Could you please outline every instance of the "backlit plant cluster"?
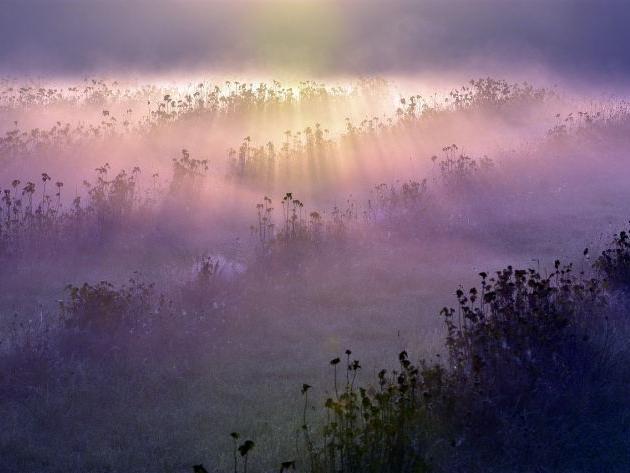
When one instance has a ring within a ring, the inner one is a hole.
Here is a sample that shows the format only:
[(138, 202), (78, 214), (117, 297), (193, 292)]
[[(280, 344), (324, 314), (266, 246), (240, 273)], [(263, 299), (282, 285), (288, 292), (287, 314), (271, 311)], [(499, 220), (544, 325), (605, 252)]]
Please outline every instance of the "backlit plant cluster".
[(269, 197), (265, 196), (262, 203), (257, 204), (257, 223), (250, 226), (251, 234), (255, 237), (258, 244), (259, 256), (263, 258), (296, 263), (308, 253), (325, 244), (340, 242), (346, 234), (352, 224), (358, 217), (353, 205), (349, 200), (347, 208), (343, 210), (335, 206), (327, 217), (316, 211), (307, 212), (304, 208), (304, 203), (289, 192), (284, 195), (281, 201), (282, 213), (280, 221), (276, 223), (272, 201)]
[(108, 163), (96, 169), (96, 179), (92, 182), (84, 181), (85, 195), (85, 205), (79, 195), (73, 198), (70, 208), (65, 208), (62, 194), (64, 186), (60, 180), (51, 185), (52, 178), (46, 173), (42, 173), (39, 186), (32, 182), (23, 183), (17, 179), (12, 181), (11, 188), (3, 190), (2, 203), (0, 210), (0, 256), (18, 255), (27, 250), (32, 251), (50, 248), (52, 242), (72, 245), (94, 239), (98, 241), (130, 219), (136, 210), (149, 206), (151, 202), (149, 196), (140, 196), (137, 192), (137, 178), (140, 172), (140, 168), (134, 168), (131, 172), (121, 171), (110, 178), (109, 173), (110, 167)]
[[(130, 134), (148, 134), (165, 125), (199, 116), (221, 119), (239, 118), (247, 114), (265, 118), (288, 113), (301, 113), (327, 110), (334, 106), (340, 107), (361, 96), (373, 98), (385, 95), (387, 83), (368, 79), (358, 81), (348, 88), (329, 86), (313, 81), (302, 81), (295, 87), (286, 86), (277, 81), (256, 84), (231, 80), (217, 85), (206, 81), (182, 86), (161, 86), (149, 85), (134, 87), (125, 86), (116, 81), (109, 83), (103, 80), (86, 79), (83, 84), (61, 87), (46, 87), (29, 84), (19, 85), (6, 80), (0, 82), (0, 109), (8, 113), (21, 110), (42, 111), (60, 106), (70, 107), (76, 111), (87, 111), (93, 116), (87, 123), (81, 122), (75, 124), (58, 122), (48, 129), (36, 128), (20, 128), (18, 120), (0, 136), (0, 157), (12, 157), (82, 144), (96, 140), (108, 140)], [(95, 109), (99, 110), (97, 119), (92, 112)]]
[[(274, 179), (285, 181), (292, 176), (298, 176), (305, 172), (312, 180), (319, 175), (325, 176), (343, 162), (343, 158), (365, 147), (366, 150), (377, 140), (390, 140), (399, 138), (414, 128), (419, 128), (437, 115), (462, 112), (468, 110), (482, 110), (488, 107), (501, 108), (509, 105), (520, 106), (524, 101), (531, 105), (548, 100), (554, 94), (544, 89), (536, 89), (528, 84), (511, 84), (505, 81), (488, 78), (471, 81), (471, 85), (450, 93), (451, 100), (447, 99), (442, 103), (426, 101), (420, 94), (400, 99), (400, 105), (392, 117), (369, 117), (356, 124), (347, 117), (343, 131), (335, 138), (330, 137), (330, 131), (319, 124), (297, 132), (289, 130), (284, 132), (284, 138), (279, 145), (270, 140), (264, 145), (254, 145), (248, 135), (239, 147), (228, 149), (228, 171), (231, 176), (253, 182), (273, 183)], [(448, 157), (441, 163), (442, 171), (454, 177), (463, 171), (472, 171), (476, 163), (464, 155), (454, 156), (458, 148), (454, 145), (444, 150)], [(482, 158), (478, 164), (484, 166), (490, 163)]]

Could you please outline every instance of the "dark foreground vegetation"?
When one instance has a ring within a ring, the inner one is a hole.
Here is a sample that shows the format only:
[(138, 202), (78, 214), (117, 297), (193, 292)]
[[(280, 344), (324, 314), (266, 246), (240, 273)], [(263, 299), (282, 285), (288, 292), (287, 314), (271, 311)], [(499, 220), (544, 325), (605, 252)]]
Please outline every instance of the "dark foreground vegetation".
[[(278, 464), (279, 471), (342, 472), (539, 472), (621, 472), (630, 469), (630, 397), (630, 355), (627, 344), (630, 279), (630, 233), (622, 230), (589, 268), (578, 271), (557, 261), (549, 274), (533, 269), (506, 268), (493, 275), (480, 272), (480, 286), (456, 291), (457, 306), (440, 311), (446, 328), (444, 355), (414, 363), (406, 351), (400, 352), (396, 369), (380, 371), (372, 381), (359, 381), (362, 365), (349, 351), (330, 361), (330, 396), (323, 401), (309, 396), (313, 387), (303, 383), (300, 420), (293, 447), (295, 456)], [(82, 369), (98, 370), (104, 379), (130, 378), (119, 395), (128, 397), (129, 403), (151, 400), (145, 384), (133, 386), (149, 354), (167, 363), (185, 362), (184, 374), (204, 368), (194, 364), (194, 356), (172, 358), (173, 347), (189, 346), (192, 354), (201, 329), (208, 326), (175, 313), (171, 304), (156, 295), (153, 286), (134, 279), (119, 289), (108, 283), (68, 287), (66, 300), (60, 301), (60, 326), (54, 334), (24, 331), (21, 338), (13, 340), (13, 351), (2, 356), (2, 398), (12, 400), (15, 408), (2, 412), (6, 419), (21, 409), (42, 409), (40, 430), (49, 430), (58, 422), (71, 426), (75, 410), (85, 408), (85, 396), (100, 396), (82, 386)], [(73, 459), (67, 457), (65, 465), (38, 464), (33, 456), (20, 456), (27, 442), (37, 442), (36, 438), (22, 438), (16, 430), (12, 445), (3, 444), (4, 471), (70, 471)], [(234, 471), (257, 471), (255, 443), (232, 432)], [(57, 384), (74, 384), (66, 412), (54, 404), (69, 401), (51, 398)], [(207, 259), (200, 264), (198, 284), (209, 284), (218, 266)], [(178, 412), (176, 389), (170, 412), (162, 412), (165, 422)], [(142, 437), (136, 448), (152, 448), (153, 439)], [(191, 466), (197, 473), (210, 470), (200, 464)], [(28, 401), (34, 397), (41, 399), (41, 406)], [(113, 443), (111, 449), (130, 447)], [(589, 259), (589, 250), (584, 250), (584, 262)], [(89, 446), (89, 433), (86, 429), (85, 443)], [(96, 465), (92, 471), (107, 471)], [(96, 424), (82, 428), (99, 429)]]
[[(303, 384), (302, 448), (298, 459), (281, 463), (279, 471), (346, 472), (558, 472), (627, 471), (630, 466), (630, 404), (628, 397), (630, 386), (629, 354), (627, 345), (630, 278), (630, 236), (622, 230), (595, 261), (592, 277), (556, 260), (552, 273), (544, 275), (533, 269), (518, 270), (509, 266), (492, 276), (480, 272), (480, 287), (456, 290), (457, 306), (440, 311), (447, 328), (445, 361), (430, 362), (422, 360), (414, 364), (405, 350), (399, 354), (398, 366), (390, 371), (383, 369), (371, 383), (362, 385), (356, 381), (361, 365), (347, 349), (344, 356), (330, 361), (333, 383), (332, 396), (325, 400), (323, 414), (318, 407), (316, 415), (324, 419), (323, 427), (314, 428), (320, 419), (309, 418), (309, 384)], [(240, 452), (246, 461), (249, 448)], [(239, 468), (235, 455), (235, 471)]]

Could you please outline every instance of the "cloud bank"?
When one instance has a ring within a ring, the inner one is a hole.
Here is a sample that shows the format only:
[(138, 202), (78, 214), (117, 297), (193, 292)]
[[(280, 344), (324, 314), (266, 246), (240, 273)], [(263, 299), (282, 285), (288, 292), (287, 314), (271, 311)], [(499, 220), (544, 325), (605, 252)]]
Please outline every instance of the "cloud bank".
[(469, 68), (482, 70), (498, 64), (505, 68), (538, 67), (557, 72), (586, 77), (612, 77), (625, 80), (630, 74), (630, 51), (626, 46), (630, 41), (630, 7), (623, 1), (582, 1), (504, 0), (438, 1), (370, 0), (216, 1), (210, 2), (150, 0), (122, 1), (48, 0), (4, 0), (0, 17), (0, 71), (4, 74), (85, 74), (121, 71), (144, 73), (189, 70), (292, 70), (320, 74), (350, 74), (417, 73)]

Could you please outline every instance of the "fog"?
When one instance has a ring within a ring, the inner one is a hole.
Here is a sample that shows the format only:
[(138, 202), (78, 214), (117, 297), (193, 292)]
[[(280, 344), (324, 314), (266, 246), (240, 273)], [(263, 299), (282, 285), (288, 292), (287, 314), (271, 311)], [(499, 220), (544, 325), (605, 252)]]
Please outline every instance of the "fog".
[[(292, 404), (300, 382), (309, 382), (321, 397), (326, 393), (326, 361), (349, 347), (363, 359), (365, 374), (377, 369), (403, 348), (427, 358), (441, 353), (442, 326), (437, 314), (459, 284), (474, 284), (477, 272), (496, 270), (507, 264), (549, 268), (556, 257), (584, 266), (583, 247), (601, 248), (627, 217), (627, 105), (623, 101), (566, 92), (486, 81), (477, 83), (471, 96), (450, 95), (417, 82), (418, 95), (400, 95), (415, 83), (410, 76), (400, 87), (394, 80), (338, 81), (329, 85), (297, 84), (289, 100), (289, 85), (267, 84), (282, 99), (251, 100), (249, 85), (188, 81), (151, 88), (94, 81), (55, 84), (53, 94), (21, 91), (19, 83), (5, 84), (2, 184), (9, 194), (4, 203), (2, 302), (5, 351), (22, 353), (44, 334), (51, 345), (36, 359), (11, 356), (11, 365), (31, 367), (13, 375), (3, 406), (12, 426), (2, 441), (20, 454), (9, 459), (15, 472), (40, 460), (50, 472), (108, 465), (116, 470), (161, 471), (161, 463), (180, 470), (198, 458), (224, 468), (230, 462), (227, 431), (244, 430), (265, 448), (258, 461), (270, 467), (287, 451), (300, 407)], [(109, 280), (117, 289), (131, 279), (153, 285), (146, 309), (162, 314), (155, 320), (136, 313), (141, 329), (93, 328), (76, 339), (64, 331), (71, 300), (65, 286)], [(59, 421), (45, 426), (38, 412), (15, 410), (14, 399), (25, 399)], [(275, 228), (259, 221), (257, 205), (268, 195)], [(25, 183), (37, 184), (32, 197), (33, 218), (26, 207)], [(96, 452), (84, 451), (78, 431), (88, 431)], [(282, 214), (296, 209), (298, 234)], [(34, 397), (22, 390), (54, 382)], [(79, 367), (88, 370), (79, 378), (66, 373)], [(217, 272), (204, 270), (204, 260), (218, 265)], [(282, 200), (287, 191), (304, 206)], [(148, 457), (146, 448), (159, 448), (162, 453)], [(113, 437), (127, 447), (109, 447)], [(43, 189), (42, 172), (52, 177)], [(83, 210), (72, 210), (76, 196)], [(23, 201), (14, 219), (17, 198)], [(71, 402), (73, 415), (63, 414)]]
[(415, 358), (441, 362), (446, 332), (440, 309), (456, 305), (455, 289), (478, 284), (479, 272), (493, 273), (508, 265), (552, 274), (556, 258), (591, 276), (591, 255), (598, 255), (628, 220), (630, 196), (630, 110), (626, 97), (630, 58), (626, 53), (628, 10), (621, 2), (387, 2), (202, 2), (77, 2), (5, 2), (0, 19), (0, 210), (0, 420), (0, 470), (10, 472), (156, 472), (187, 471), (201, 462), (211, 471), (232, 471), (232, 431), (256, 441), (250, 471), (275, 471), (281, 461), (306, 455), (296, 440), (302, 424), (301, 385), (308, 383), (317, 406), (332, 392), (329, 361), (350, 349), (361, 361), (360, 382), (368, 383), (404, 349)]
[(580, 82), (598, 79), (623, 81), (630, 69), (630, 57), (625, 50), (628, 37), (626, 25), (630, 14), (623, 2), (567, 1), (554, 2), (536, 1), (403, 1), (272, 1), (144, 1), (12, 0), (5, 3), (0, 20), (0, 64), (5, 74), (110, 74), (120, 69), (137, 73), (213, 70), (273, 72), (291, 75), (429, 73), (458, 71), (466, 81), (471, 74), (478, 75), (519, 73), (522, 81), (535, 71), (547, 71)]

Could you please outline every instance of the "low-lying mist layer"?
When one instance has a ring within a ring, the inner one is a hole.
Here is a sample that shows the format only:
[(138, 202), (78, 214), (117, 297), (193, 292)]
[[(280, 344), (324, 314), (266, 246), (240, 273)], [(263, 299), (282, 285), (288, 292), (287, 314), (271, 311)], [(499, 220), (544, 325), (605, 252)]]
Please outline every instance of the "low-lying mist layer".
[[(524, 334), (502, 324), (506, 307), (475, 305), (489, 291), (500, 292), (513, 283), (547, 309), (557, 303), (556, 292), (568, 295), (560, 315), (573, 317), (593, 286), (592, 306), (605, 311), (599, 295), (621, 306), (627, 302), (608, 285), (625, 277), (626, 266), (602, 255), (593, 270), (589, 255), (603, 252), (628, 219), (630, 110), (623, 100), (564, 95), (562, 91), (486, 78), (450, 91), (402, 92), (392, 81), (367, 79), (327, 84), (316, 82), (195, 81), (141, 86), (104, 80), (49, 84), (4, 80), (0, 85), (0, 334), (0, 417), (6, 419), (0, 441), (3, 471), (188, 471), (198, 462), (218, 471), (233, 471), (233, 447), (241, 446), (239, 469), (270, 472), (286, 459), (285, 469), (344, 471), (453, 471), (467, 464), (471, 471), (504, 471), (489, 449), (473, 462), (470, 432), (476, 425), (451, 424), (446, 402), (420, 423), (415, 402), (397, 412), (390, 405), (414, 378), (429, 395), (464, 397), (486, 345), (479, 339), (495, 329), (519, 343), (539, 337), (538, 327)], [(380, 399), (381, 407), (439, 433), (418, 439), (416, 430), (383, 421), (408, 437), (392, 439), (375, 425), (357, 445), (353, 409), (376, 398), (367, 383), (399, 353), (405, 379), (380, 377), (381, 388), (392, 387), (392, 397)], [(349, 348), (362, 361), (338, 372), (348, 378), (331, 387), (327, 363)], [(457, 292), (460, 310), (437, 316), (457, 286), (471, 287), (480, 271), (486, 275), (476, 293)], [(439, 441), (465, 447), (452, 459), (434, 444), (435, 456), (422, 443)], [(502, 364), (480, 382), (485, 388), (514, 368)], [(591, 321), (580, 312), (569, 333), (581, 335)], [(397, 453), (416, 440), (423, 452), (410, 459)], [(318, 407), (326, 398), (339, 423), (331, 425)], [(486, 276), (509, 265), (533, 271), (519, 274), (509, 269), (492, 282)], [(561, 459), (553, 452), (537, 457), (548, 469)], [(508, 388), (516, 397), (530, 379), (525, 375)], [(374, 447), (388, 451), (395, 459), (368, 457)], [(509, 419), (499, 416), (493, 420), (510, 436)], [(469, 408), (481, 419), (485, 415), (475, 399)], [(256, 445), (247, 444), (229, 432), (241, 432)], [(575, 261), (570, 272), (554, 260)], [(413, 364), (406, 352), (428, 361)], [(615, 241), (625, 258), (625, 239)], [(602, 429), (618, 428), (606, 417)], [(521, 455), (526, 440), (513, 443)], [(455, 321), (463, 312), (470, 324)], [(537, 320), (537, 309), (523, 317)], [(568, 333), (553, 327), (560, 340)], [(544, 381), (559, 373), (550, 368)]]

